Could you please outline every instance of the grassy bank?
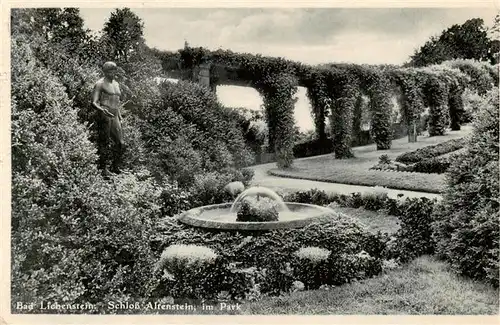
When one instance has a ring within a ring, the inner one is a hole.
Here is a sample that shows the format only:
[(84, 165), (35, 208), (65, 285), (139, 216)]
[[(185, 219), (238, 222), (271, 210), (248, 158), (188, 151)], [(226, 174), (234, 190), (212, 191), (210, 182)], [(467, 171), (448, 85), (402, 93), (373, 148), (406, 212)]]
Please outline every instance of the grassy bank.
[(476, 282), (456, 276), (446, 264), (432, 257), (424, 256), (399, 269), (392, 270), (378, 277), (325, 290), (298, 292), (282, 297), (264, 299), (257, 302), (244, 304), (242, 314), (312, 314), (335, 315), (350, 314), (371, 315), (375, 314), (384, 315), (393, 314), (418, 315), (450, 315), (454, 314), (465, 315), (490, 315), (498, 313), (499, 292), (486, 284)]

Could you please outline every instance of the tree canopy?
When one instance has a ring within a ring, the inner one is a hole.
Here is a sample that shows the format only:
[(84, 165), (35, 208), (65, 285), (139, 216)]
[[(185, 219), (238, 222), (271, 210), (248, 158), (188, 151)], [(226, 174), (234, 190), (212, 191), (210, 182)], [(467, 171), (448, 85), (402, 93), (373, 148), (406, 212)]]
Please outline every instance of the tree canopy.
[(412, 55), (408, 64), (410, 66), (425, 66), (433, 64), (438, 64), (445, 61), (455, 59), (472, 59), (480, 61), (489, 61), (494, 63), (492, 48), (498, 45), (488, 36), (488, 31), (484, 24), (484, 20), (479, 18), (473, 18), (460, 25), (456, 24), (445, 30), (438, 36), (434, 36), (422, 46)]

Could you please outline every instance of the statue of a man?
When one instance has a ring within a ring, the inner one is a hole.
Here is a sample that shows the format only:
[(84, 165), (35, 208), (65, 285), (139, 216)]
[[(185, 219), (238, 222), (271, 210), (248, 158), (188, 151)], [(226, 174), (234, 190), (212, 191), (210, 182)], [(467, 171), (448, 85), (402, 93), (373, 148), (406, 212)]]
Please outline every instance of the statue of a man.
[[(121, 120), (122, 122), (121, 107), (121, 103), (124, 94), (120, 88), (120, 84), (116, 81), (117, 65), (113, 62), (107, 62), (102, 66), (104, 77), (97, 81), (94, 87), (92, 99), (92, 105), (97, 111), (98, 142), (99, 162), (99, 167), (102, 171), (104, 176), (108, 176), (110, 171), (114, 173), (121, 173), (120, 168), (124, 147)], [(111, 163), (110, 170), (108, 168), (108, 163)], [(125, 87), (127, 91), (130, 91)]]

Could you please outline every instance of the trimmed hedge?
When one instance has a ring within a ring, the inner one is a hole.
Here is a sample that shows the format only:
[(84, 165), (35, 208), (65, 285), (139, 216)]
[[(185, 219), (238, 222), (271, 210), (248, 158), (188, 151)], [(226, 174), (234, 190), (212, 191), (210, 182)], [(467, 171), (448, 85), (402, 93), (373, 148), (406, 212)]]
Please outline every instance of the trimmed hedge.
[(450, 158), (434, 157), (436, 158), (432, 158), (426, 159), (419, 161), (413, 165), (411, 170), (414, 172), (427, 173), (435, 173), (440, 174), (446, 172), (450, 166)]
[(425, 159), (434, 158), (460, 149), (464, 147), (467, 141), (467, 138), (462, 138), (458, 139), (454, 139), (443, 142), (435, 145), (429, 146), (405, 153), (396, 157), (395, 161), (407, 164), (417, 163)]

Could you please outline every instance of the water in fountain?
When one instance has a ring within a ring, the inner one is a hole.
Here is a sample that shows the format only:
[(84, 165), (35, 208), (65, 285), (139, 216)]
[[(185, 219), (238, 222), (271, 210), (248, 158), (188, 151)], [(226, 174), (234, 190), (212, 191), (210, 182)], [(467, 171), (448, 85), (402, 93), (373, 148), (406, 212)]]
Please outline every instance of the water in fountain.
[[(199, 227), (219, 229), (242, 230), (259, 230), (297, 227), (301, 227), (320, 218), (328, 217), (330, 213), (326, 208), (319, 206), (309, 204), (284, 202), (280, 196), (269, 188), (258, 187), (252, 187), (242, 192), (231, 205), (228, 203), (210, 206), (201, 207), (190, 210), (186, 212), (181, 216), (180, 220), (185, 223)], [(255, 222), (237, 221), (237, 212), (242, 200), (250, 196), (263, 197), (268, 198), (276, 202), (279, 215), (279, 221), (259, 222)]]
[(249, 196), (257, 196), (257, 198), (262, 197), (267, 197), (277, 202), (278, 206), (278, 211), (283, 212), (289, 212), (288, 208), (282, 199), (277, 193), (272, 190), (268, 188), (256, 186), (247, 189), (240, 194), (235, 200), (231, 207), (229, 212), (232, 214), (237, 212), (237, 208), (239, 203), (245, 198)]

